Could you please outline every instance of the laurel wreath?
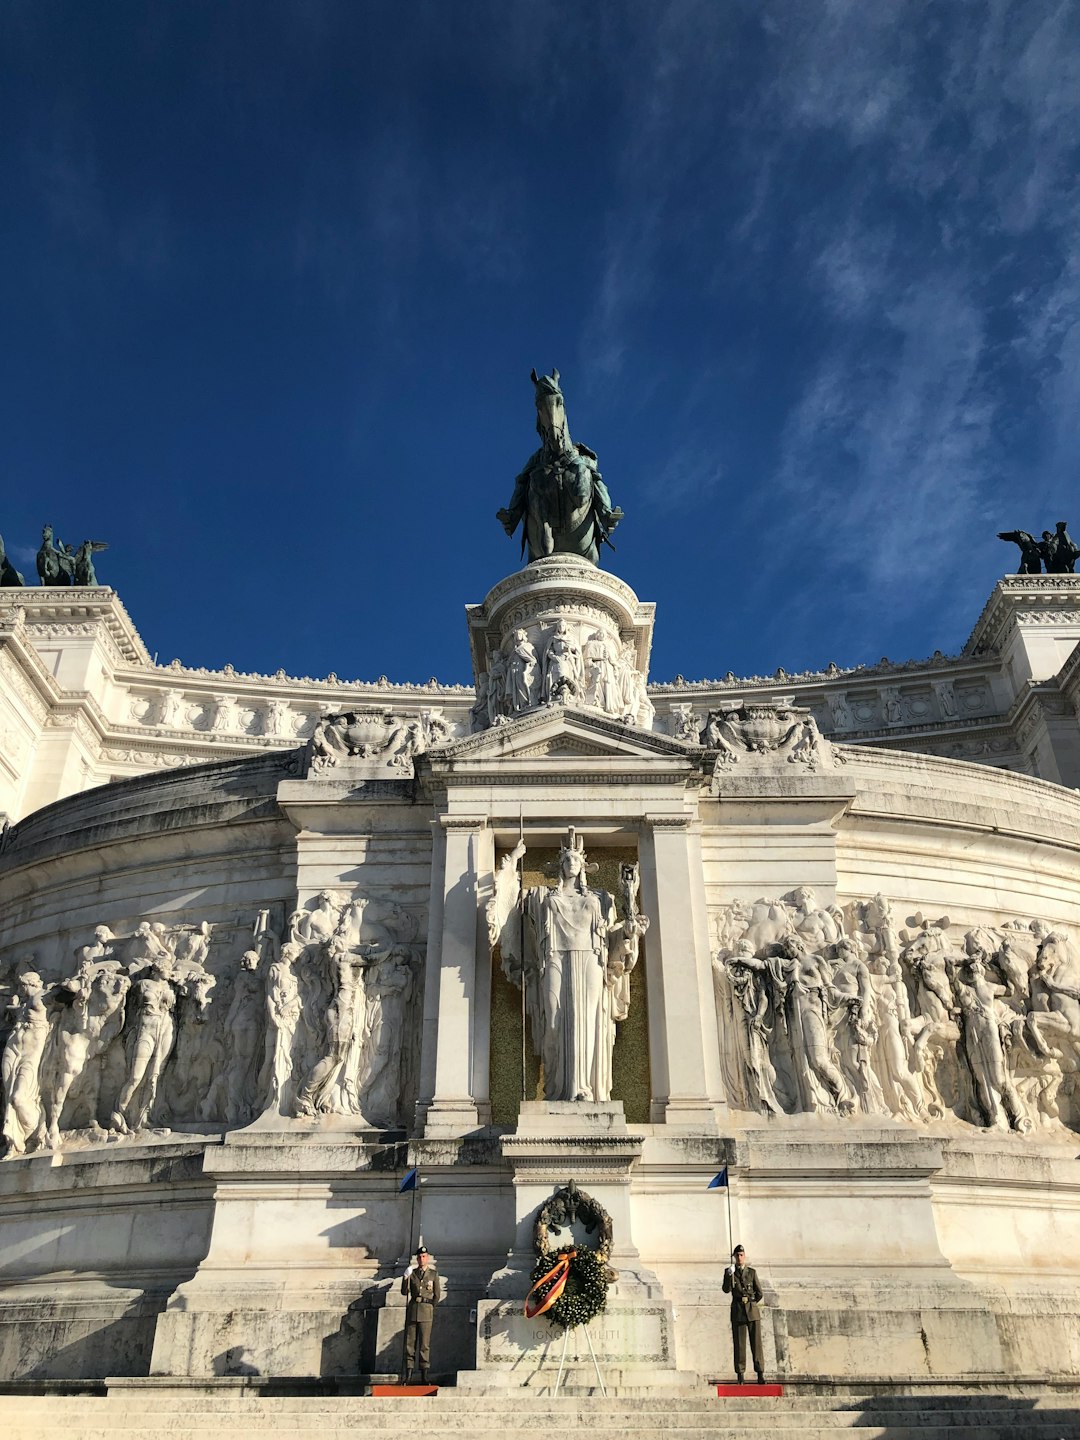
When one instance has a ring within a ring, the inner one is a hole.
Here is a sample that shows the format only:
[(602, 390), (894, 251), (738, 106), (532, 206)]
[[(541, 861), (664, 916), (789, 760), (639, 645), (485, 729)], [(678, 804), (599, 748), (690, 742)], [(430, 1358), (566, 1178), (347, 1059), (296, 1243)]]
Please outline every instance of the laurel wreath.
[[(605, 1254), (584, 1246), (577, 1247), (565, 1246), (558, 1251), (541, 1256), (534, 1267), (531, 1278), (533, 1285), (529, 1300), (534, 1303), (534, 1314), (544, 1313), (551, 1323), (565, 1329), (587, 1324), (605, 1309), (610, 1274)], [(544, 1310), (544, 1303), (556, 1287), (561, 1285), (561, 1294)], [(569, 1257), (568, 1268), (558, 1264), (565, 1257)]]

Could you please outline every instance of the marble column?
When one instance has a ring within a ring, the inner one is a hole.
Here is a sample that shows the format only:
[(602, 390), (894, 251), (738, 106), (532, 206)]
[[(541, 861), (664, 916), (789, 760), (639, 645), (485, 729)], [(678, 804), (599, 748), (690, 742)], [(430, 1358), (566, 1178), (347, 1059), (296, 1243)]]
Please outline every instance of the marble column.
[(698, 829), (691, 815), (646, 815), (640, 843), (642, 909), (652, 920), (645, 942), (648, 969), (649, 1023), (653, 1121), (710, 1129), (715, 1126), (722, 1100), (718, 1031), (712, 985), (708, 921)]
[(425, 1003), (421, 1098), (418, 1105), (418, 1120), (427, 1136), (459, 1135), (489, 1122), (488, 1069), (490, 970), (482, 899), (493, 869), (494, 841), (485, 817), (472, 815), (444, 815), (439, 818), (433, 860)]

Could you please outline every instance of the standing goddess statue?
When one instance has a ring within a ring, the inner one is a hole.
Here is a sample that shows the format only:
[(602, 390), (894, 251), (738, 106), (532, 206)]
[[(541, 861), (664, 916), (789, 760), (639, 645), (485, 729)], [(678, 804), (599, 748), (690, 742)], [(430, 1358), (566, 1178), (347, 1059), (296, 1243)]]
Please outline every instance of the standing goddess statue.
[(534, 886), (522, 892), (517, 866), (526, 851), (523, 839), (501, 862), (487, 916), (491, 941), (500, 945), (503, 971), (512, 984), (523, 989), (535, 1053), (543, 1060), (545, 1098), (550, 1101), (606, 1101), (611, 1099), (611, 1067), (616, 1023), (628, 1014), (630, 974), (637, 962), (640, 942), (649, 921), (636, 910), (637, 866), (624, 866), (623, 889), (625, 915), (620, 919), (614, 899), (607, 891), (589, 888), (585, 876), (599, 867), (588, 864), (582, 842), (571, 827), (566, 844), (559, 849), (556, 886)]

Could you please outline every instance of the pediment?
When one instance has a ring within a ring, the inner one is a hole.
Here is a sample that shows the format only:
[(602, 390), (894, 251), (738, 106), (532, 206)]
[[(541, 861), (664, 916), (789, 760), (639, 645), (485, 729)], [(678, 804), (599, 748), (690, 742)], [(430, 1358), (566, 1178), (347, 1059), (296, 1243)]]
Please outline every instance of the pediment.
[(673, 761), (693, 767), (702, 753), (701, 747), (633, 727), (594, 713), (563, 707), (546, 707), (428, 753), (433, 770), (445, 762), (453, 766), (466, 762), (479, 763), (489, 761), (503, 767), (510, 761), (532, 761), (573, 762), (577, 760), (639, 762)]

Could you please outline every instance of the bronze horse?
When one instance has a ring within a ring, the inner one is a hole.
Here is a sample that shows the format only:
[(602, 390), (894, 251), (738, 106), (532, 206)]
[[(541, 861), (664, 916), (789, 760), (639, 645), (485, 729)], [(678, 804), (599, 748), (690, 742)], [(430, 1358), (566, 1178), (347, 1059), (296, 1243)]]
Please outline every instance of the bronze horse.
[(598, 468), (596, 454), (587, 447), (573, 442), (569, 433), (557, 368), (548, 376), (539, 376), (532, 370), (537, 415), (536, 429), (543, 442), (516, 479), (514, 493), (508, 507), (496, 513), (509, 536), (522, 521), (522, 548), (530, 562), (557, 552), (578, 555), (598, 565), (600, 548), (622, 517), (622, 510), (613, 507)]

